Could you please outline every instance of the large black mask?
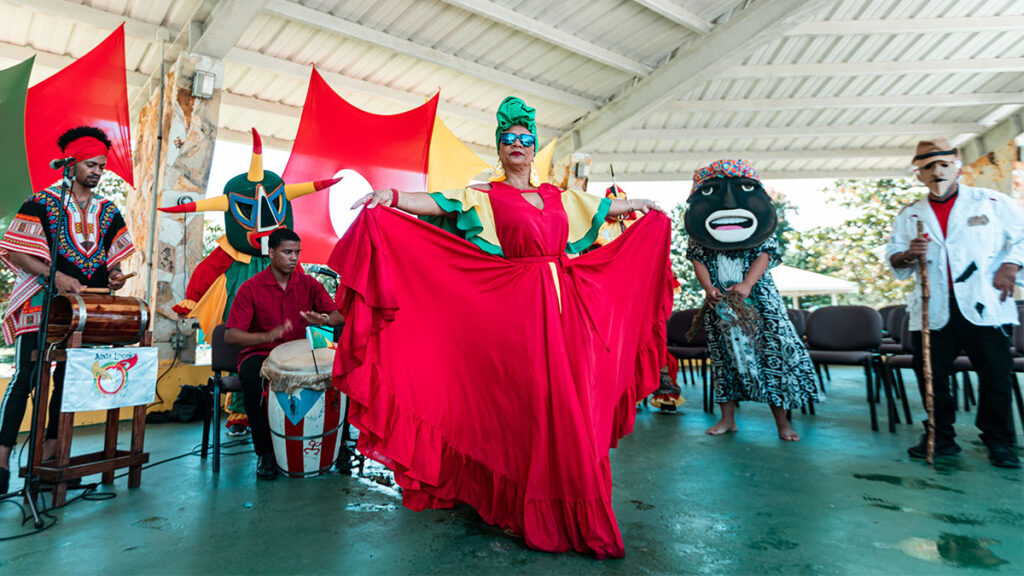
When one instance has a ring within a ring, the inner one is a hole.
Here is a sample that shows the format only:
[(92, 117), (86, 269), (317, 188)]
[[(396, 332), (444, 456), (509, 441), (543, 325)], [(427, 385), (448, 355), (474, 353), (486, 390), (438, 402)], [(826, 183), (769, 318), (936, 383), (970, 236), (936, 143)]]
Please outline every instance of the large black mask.
[(722, 251), (745, 250), (755, 248), (763, 243), (774, 233), (777, 226), (777, 215), (771, 200), (758, 180), (745, 177), (711, 177), (700, 182), (690, 195), (684, 218), (685, 229), (696, 243), (707, 248)]

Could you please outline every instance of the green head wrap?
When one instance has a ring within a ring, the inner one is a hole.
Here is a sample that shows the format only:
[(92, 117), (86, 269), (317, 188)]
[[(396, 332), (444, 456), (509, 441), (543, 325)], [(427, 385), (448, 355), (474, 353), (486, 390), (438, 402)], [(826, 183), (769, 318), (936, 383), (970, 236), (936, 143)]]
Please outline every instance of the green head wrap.
[[(530, 133), (536, 138), (537, 134), (535, 119), (535, 109), (526, 105), (520, 98), (512, 96), (508, 96), (502, 102), (497, 111), (496, 147), (500, 147), (498, 140), (499, 135), (513, 126), (520, 125), (529, 129)], [(536, 150), (536, 143), (534, 147)]]

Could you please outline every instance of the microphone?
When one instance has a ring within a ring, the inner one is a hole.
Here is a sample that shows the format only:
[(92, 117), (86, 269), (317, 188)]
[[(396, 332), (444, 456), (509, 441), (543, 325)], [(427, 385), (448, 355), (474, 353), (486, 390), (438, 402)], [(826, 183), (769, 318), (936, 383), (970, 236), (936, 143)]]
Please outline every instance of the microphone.
[(75, 157), (65, 157), (67, 158), (55, 159), (50, 161), (49, 165), (51, 169), (57, 169), (70, 165), (77, 163)]
[(309, 266), (308, 271), (313, 274), (321, 274), (335, 279), (339, 279), (339, 275), (334, 271), (327, 267), (319, 265), (314, 264)]

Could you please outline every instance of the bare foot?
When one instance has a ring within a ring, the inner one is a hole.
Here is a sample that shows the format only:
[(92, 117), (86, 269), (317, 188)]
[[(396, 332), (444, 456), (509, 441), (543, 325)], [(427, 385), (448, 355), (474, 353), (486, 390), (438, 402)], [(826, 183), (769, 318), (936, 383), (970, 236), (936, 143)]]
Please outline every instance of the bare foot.
[(778, 431), (779, 438), (785, 441), (790, 441), (795, 442), (800, 440), (800, 437), (792, 427), (786, 415), (786, 410), (777, 406), (770, 406), (771, 411), (775, 421)]
[(729, 433), (734, 433), (738, 432), (738, 428), (734, 422), (730, 423), (726, 423), (720, 420), (718, 423), (706, 430), (706, 434), (711, 435), (721, 435)]
[(796, 431), (787, 423), (778, 427), (778, 432), (779, 438), (785, 441), (790, 441), (795, 442), (800, 440), (800, 437)]

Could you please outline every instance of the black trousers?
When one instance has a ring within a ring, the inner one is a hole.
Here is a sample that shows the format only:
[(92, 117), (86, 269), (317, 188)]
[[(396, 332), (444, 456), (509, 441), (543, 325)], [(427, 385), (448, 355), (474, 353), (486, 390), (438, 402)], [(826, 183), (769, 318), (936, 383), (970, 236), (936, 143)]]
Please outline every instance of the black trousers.
[[(971, 361), (974, 370), (978, 373), (979, 389), (976, 424), (981, 431), (982, 441), (1003, 444), (1013, 444), (1015, 440), (1014, 425), (1012, 415), (1012, 362), (1009, 332), (1005, 326), (978, 326), (965, 319), (955, 301), (949, 301), (950, 319), (945, 327), (930, 332), (931, 362), (933, 378), (936, 439), (953, 439), (956, 408), (949, 383), (954, 359), (963, 350)], [(912, 332), (913, 361), (923, 401), (925, 397), (921, 340), (921, 332)]]
[[(28, 399), (34, 384), (32, 378), (35, 366), (31, 356), (36, 349), (38, 341), (38, 332), (32, 332), (19, 335), (15, 341), (15, 373), (13, 374), (0, 404), (0, 445), (10, 447), (15, 446), (18, 432), (26, 411)], [(48, 425), (45, 432), (46, 439), (56, 439), (58, 430), (59, 414), (62, 401), (63, 384), (66, 366), (64, 362), (58, 362), (51, 380), (51, 394), (48, 412)]]
[(255, 453), (260, 456), (271, 454), (273, 450), (270, 435), (270, 431), (267, 408), (264, 395), (266, 384), (260, 373), (263, 364), (267, 357), (266, 355), (253, 355), (246, 358), (240, 365), (238, 374), (243, 386), (243, 398), (251, 432), (251, 436)]

